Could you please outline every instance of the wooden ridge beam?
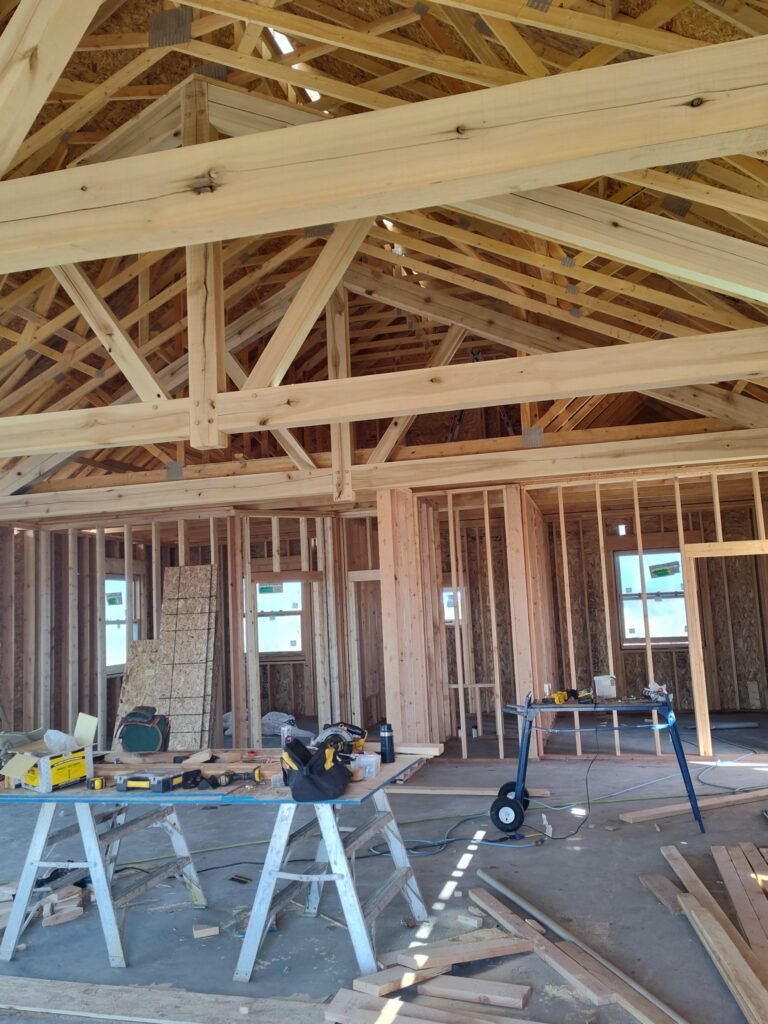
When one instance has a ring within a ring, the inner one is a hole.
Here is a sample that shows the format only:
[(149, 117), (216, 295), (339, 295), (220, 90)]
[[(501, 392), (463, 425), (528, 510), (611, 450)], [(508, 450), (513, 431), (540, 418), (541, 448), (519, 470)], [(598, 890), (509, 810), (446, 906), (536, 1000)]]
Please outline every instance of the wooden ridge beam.
[(133, 388), (140, 399), (145, 402), (151, 402), (168, 396), (145, 357), (136, 347), (82, 270), (74, 265), (53, 267), (52, 272), (79, 310), (89, 326)]
[[(507, 191), (517, 192), (665, 162), (708, 158), (768, 148), (768, 37), (760, 36), (714, 47), (584, 71), (577, 90), (569, 78), (550, 77), (286, 129), (275, 135), (230, 139), (112, 162), (107, 166), (79, 167), (0, 184), (0, 273), (153, 249), (291, 229), (427, 206), (462, 202)], [(561, 147), (566, 124), (569, 137), (580, 139), (577, 150)]]
[(28, 132), (79, 42), (99, 8), (101, 0), (82, 0), (74, 5), (66, 0), (21, 0), (0, 38), (0, 178), (7, 171)]
[(671, 220), (562, 188), (549, 188), (518, 195), (500, 196), (457, 204), (459, 208), (475, 216), (607, 256), (675, 279), (746, 299), (768, 304), (768, 248), (701, 228)]
[[(438, 372), (430, 368), (225, 393), (218, 396), (219, 430), (236, 433), (367, 420), (379, 418), (556, 399), (569, 396), (607, 394), (721, 380), (725, 364), (736, 379), (768, 375), (768, 327), (741, 331), (648, 342), (640, 346), (587, 349), (443, 368)], [(0, 457), (161, 442), (189, 437), (182, 420), (190, 414), (188, 398), (128, 406), (113, 405), (96, 409), (27, 414), (0, 420)]]
[[(353, 465), (353, 487), (359, 499), (384, 487), (455, 487), (543, 481), (599, 473), (673, 472), (676, 467), (701, 474), (701, 467), (737, 463), (764, 465), (768, 441), (768, 428), (688, 436), (630, 440), (618, 445), (614, 441), (555, 448), (394, 461), (378, 465)], [(84, 488), (80, 490), (0, 497), (0, 522), (51, 521), (73, 519), (92, 521), (96, 507), (101, 523), (107, 515), (123, 516), (129, 512), (191, 508), (199, 515), (202, 508), (241, 505), (295, 504), (302, 501), (331, 502), (332, 476), (330, 466), (303, 473), (287, 467), (272, 471), (188, 480)]]

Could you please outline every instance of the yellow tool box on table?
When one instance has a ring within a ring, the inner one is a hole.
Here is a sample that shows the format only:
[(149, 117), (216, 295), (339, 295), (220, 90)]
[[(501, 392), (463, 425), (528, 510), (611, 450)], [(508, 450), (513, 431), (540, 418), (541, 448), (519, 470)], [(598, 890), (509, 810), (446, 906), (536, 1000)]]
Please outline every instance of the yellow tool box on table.
[(93, 777), (93, 743), (96, 720), (91, 716), (80, 714), (73, 734), (77, 745), (67, 752), (52, 753), (40, 745), (41, 741), (18, 748), (0, 770), (12, 788), (23, 788), (46, 794), (65, 787), (84, 783)]

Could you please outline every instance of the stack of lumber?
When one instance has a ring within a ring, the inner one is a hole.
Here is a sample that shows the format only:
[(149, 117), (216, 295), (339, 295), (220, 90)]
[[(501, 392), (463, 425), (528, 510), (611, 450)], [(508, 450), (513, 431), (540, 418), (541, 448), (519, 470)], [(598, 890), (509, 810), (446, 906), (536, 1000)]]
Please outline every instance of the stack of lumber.
[[(455, 966), (531, 952), (533, 947), (531, 941), (515, 938), (495, 927), (446, 941), (399, 950), (384, 955), (385, 970), (355, 979), (352, 990), (340, 990), (326, 1009), (326, 1020), (342, 1024), (373, 1024), (377, 1021), (396, 1019), (399, 1024), (408, 1024), (412, 1021), (430, 1021), (442, 1024), (480, 1024), (496, 1019), (484, 1012), (490, 1008), (523, 1008), (530, 997), (531, 986), (493, 982), (480, 978), (460, 978), (448, 974)], [(421, 996), (430, 997), (428, 1002), (405, 1003), (396, 996), (389, 999), (384, 997), (414, 986)], [(483, 1006), (483, 1019), (473, 1016), (473, 1009)]]
[(129, 647), (116, 722), (136, 706), (149, 704), (171, 719), (170, 748), (174, 750), (196, 749), (210, 742), (213, 704), (220, 638), (217, 609), (218, 578), (216, 565), (172, 567), (165, 569), (159, 639), (132, 643)]
[[(509, 1010), (525, 1007), (531, 992), (530, 985), (508, 984), (476, 977), (469, 979), (450, 975), (454, 966), (488, 958), (528, 952), (536, 955), (559, 974), (581, 998), (596, 1006), (617, 1004), (642, 1024), (687, 1024), (686, 1020), (614, 965), (539, 912), (527, 920), (517, 915), (508, 905), (486, 890), (477, 888), (468, 892), (471, 902), (498, 923), (501, 929), (488, 929), (454, 940), (397, 951), (385, 958), (386, 969), (355, 980), (352, 990), (340, 990), (326, 1010), (326, 1020), (335, 1024), (374, 1024), (395, 1019), (399, 1024), (429, 1021), (435, 1024), (481, 1024), (490, 1021), (522, 1021), (508, 1015)], [(398, 993), (414, 985), (425, 1001), (411, 1002), (400, 999)], [(494, 880), (490, 883), (510, 899), (517, 900), (516, 895)], [(546, 929), (556, 929), (557, 936), (569, 935), (566, 941), (550, 941)], [(500, 1016), (491, 1015), (498, 1008)], [(534, 919), (537, 915), (546, 926)]]
[(57, 890), (44, 899), (42, 908), (43, 912), (43, 927), (51, 927), (68, 923), (82, 916), (84, 911), (83, 906), (85, 893), (83, 889), (74, 885), (69, 885)]
[(738, 928), (732, 922), (715, 898), (675, 846), (661, 847), (661, 853), (687, 891), (677, 897), (680, 906), (742, 1011), (749, 1024), (765, 1024), (768, 1017), (768, 848), (759, 849), (752, 843), (745, 842), (732, 846), (712, 846), (711, 852), (731, 902)]

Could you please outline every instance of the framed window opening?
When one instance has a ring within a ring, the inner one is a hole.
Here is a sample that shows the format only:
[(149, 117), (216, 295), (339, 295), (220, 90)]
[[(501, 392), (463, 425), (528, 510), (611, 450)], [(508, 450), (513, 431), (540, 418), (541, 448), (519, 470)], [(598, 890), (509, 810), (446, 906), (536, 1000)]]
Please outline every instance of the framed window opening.
[(461, 590), (457, 589), (455, 593), (451, 586), (442, 586), (442, 595), (443, 620), (446, 626), (454, 626), (456, 622), (456, 603), (458, 603), (459, 622), (461, 622), (462, 610), (462, 597)]
[(141, 635), (141, 611), (142, 605), (141, 576), (133, 576), (130, 582), (132, 588), (131, 597), (131, 616), (130, 629), (126, 614), (128, 603), (128, 584), (125, 575), (111, 574), (104, 577), (104, 589), (103, 593), (106, 665), (107, 675), (119, 675), (124, 672), (127, 655), (128, 642), (139, 640)]
[(308, 647), (306, 633), (306, 598), (304, 581), (298, 580), (259, 580), (254, 583), (258, 653), (261, 660), (304, 660)]
[(644, 550), (642, 562), (642, 579), (640, 556), (636, 550), (614, 551), (614, 569), (618, 607), (618, 623), (620, 644), (623, 649), (633, 649), (643, 647), (646, 641), (645, 614), (646, 609), (651, 645), (655, 647), (686, 647), (688, 643), (688, 627), (685, 607), (682, 556), (678, 547)]

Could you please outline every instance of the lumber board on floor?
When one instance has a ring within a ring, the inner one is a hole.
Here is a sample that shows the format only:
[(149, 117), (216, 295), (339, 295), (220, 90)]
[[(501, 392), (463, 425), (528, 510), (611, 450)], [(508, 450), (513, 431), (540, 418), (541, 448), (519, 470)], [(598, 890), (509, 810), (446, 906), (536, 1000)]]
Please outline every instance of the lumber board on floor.
[(492, 981), (481, 978), (461, 978), (450, 976), (442, 976), (418, 984), (418, 994), (445, 998), (470, 1004), (474, 1003), (496, 1007), (519, 1009), (524, 1008), (531, 994), (531, 986)]
[(751, 968), (762, 980), (768, 986), (768, 964), (758, 958), (687, 861), (675, 846), (662, 846), (660, 852), (674, 872), (681, 883), (714, 918)]
[[(764, 959), (768, 951), (768, 937), (763, 927), (758, 907), (751, 897), (750, 892), (753, 885), (755, 894), (768, 908), (765, 898), (751, 876), (751, 872), (747, 861), (738, 847), (712, 846), (711, 851), (733, 906), (741, 929), (751, 948)], [(742, 861), (746, 868), (746, 872), (742, 866)]]
[(674, 1019), (641, 995), (574, 943), (564, 942), (557, 944), (559, 949), (571, 957), (585, 970), (613, 992), (617, 1003), (641, 1024), (673, 1024)]
[(399, 965), (395, 965), (376, 973), (356, 978), (353, 982), (353, 990), (365, 994), (382, 997), (396, 991), (427, 981), (445, 973), (450, 968), (446, 966), (429, 968), (422, 970), (417, 970)]
[[(690, 803), (686, 801), (648, 809), (628, 812), (618, 815), (621, 821), (632, 824), (691, 813)], [(757, 790), (711, 797), (705, 797), (698, 800), (699, 808), (703, 811), (768, 799), (768, 789), (764, 788)]]
[(248, 1006), (248, 1016), (262, 1024), (284, 1024), (288, 1017), (301, 1020), (303, 1024), (320, 1024), (324, 1020), (323, 1005), (302, 1000), (232, 997), (199, 993), (178, 989), (72, 983), (28, 978), (4, 977), (0, 986), (0, 1008), (27, 1013), (37, 1013), (65, 1019), (70, 1017), (103, 1021), (129, 1021), (133, 1024), (241, 1024), (244, 1018), (239, 1007)]
[(682, 914), (682, 910), (677, 899), (682, 891), (677, 885), (666, 876), (656, 873), (646, 873), (639, 876), (640, 883), (654, 895), (658, 901), (674, 914)]
[(479, 942), (455, 942), (450, 945), (426, 945), (399, 951), (397, 955), (397, 962), (404, 966), (420, 969), (424, 969), (449, 964), (465, 963), (514, 955), (533, 951), (533, 944), (527, 940), (515, 940), (506, 935), (499, 939), (484, 940)]
[(768, 992), (713, 915), (689, 893), (680, 898), (683, 911), (712, 959), (718, 971), (733, 995), (749, 1024), (764, 1024), (768, 1019)]
[(386, 1021), (395, 1021), (399, 1024), (408, 1024), (412, 1021), (428, 1021), (440, 1024), (489, 1024), (489, 1022), (508, 1023), (509, 1018), (491, 1017), (485, 1015), (475, 1016), (443, 1009), (436, 1009), (421, 1003), (405, 1003), (397, 998), (386, 999), (344, 989), (340, 989), (326, 1009), (325, 1019), (340, 1024), (382, 1024)]

